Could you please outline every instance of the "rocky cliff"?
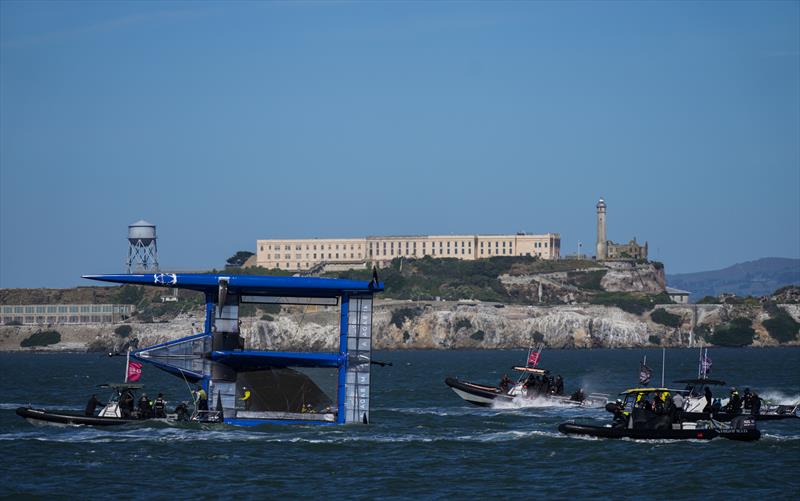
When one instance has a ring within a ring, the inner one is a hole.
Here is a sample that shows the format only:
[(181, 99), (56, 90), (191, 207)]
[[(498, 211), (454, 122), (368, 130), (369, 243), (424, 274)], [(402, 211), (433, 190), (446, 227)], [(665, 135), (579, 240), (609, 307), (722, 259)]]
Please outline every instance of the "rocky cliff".
[[(770, 316), (759, 306), (735, 305), (662, 305), (641, 316), (632, 314), (613, 307), (586, 305), (534, 306), (507, 305), (473, 302), (436, 302), (378, 301), (374, 311), (374, 349), (484, 349), (526, 347), (533, 341), (557, 348), (570, 348), (664, 346), (687, 346), (698, 341), (696, 333), (706, 333), (737, 318), (749, 318), (756, 335), (752, 344), (756, 346), (774, 346), (780, 344), (769, 335), (763, 324)], [(336, 311), (298, 312), (279, 315), (273, 320), (242, 319), (242, 333), (247, 347), (255, 349), (282, 350), (334, 350), (338, 342), (338, 317)], [(86, 351), (118, 351), (131, 343), (146, 346), (191, 334), (198, 318), (182, 316), (165, 323), (131, 323), (131, 333), (124, 336), (114, 333), (116, 326), (57, 326), (62, 341), (43, 349)], [(0, 329), (0, 351), (20, 350), (20, 342), (39, 329), (31, 326), (5, 326)], [(677, 326), (670, 327), (654, 322), (650, 315), (660, 308), (678, 317)], [(796, 321), (800, 323), (800, 304), (778, 305)], [(800, 344), (796, 337), (789, 344)]]

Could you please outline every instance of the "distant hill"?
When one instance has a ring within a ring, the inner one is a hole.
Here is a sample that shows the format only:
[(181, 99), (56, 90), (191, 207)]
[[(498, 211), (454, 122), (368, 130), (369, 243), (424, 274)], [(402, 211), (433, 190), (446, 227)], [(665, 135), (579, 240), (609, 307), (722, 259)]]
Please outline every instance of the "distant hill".
[(696, 301), (706, 296), (715, 296), (721, 293), (731, 293), (741, 296), (762, 296), (770, 294), (782, 286), (800, 284), (800, 259), (770, 257), (737, 264), (719, 270), (691, 273), (667, 275), (667, 286), (691, 291), (690, 301)]

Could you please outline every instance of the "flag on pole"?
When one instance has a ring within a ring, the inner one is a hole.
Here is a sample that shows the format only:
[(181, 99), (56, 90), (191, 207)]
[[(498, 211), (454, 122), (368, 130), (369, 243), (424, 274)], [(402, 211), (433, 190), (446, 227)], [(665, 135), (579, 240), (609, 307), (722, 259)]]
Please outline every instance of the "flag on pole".
[(529, 355), (528, 361), (527, 364), (529, 367), (536, 367), (540, 358), (541, 351), (531, 351)]
[(651, 379), (652, 373), (652, 369), (647, 366), (644, 362), (640, 362), (639, 383), (641, 386), (649, 385)]
[(707, 348), (700, 362), (700, 373), (703, 378), (707, 377), (710, 373), (712, 365), (712, 360), (708, 357)]
[(134, 361), (129, 361), (127, 368), (127, 382), (135, 382), (139, 380), (141, 376), (142, 372), (142, 363)]

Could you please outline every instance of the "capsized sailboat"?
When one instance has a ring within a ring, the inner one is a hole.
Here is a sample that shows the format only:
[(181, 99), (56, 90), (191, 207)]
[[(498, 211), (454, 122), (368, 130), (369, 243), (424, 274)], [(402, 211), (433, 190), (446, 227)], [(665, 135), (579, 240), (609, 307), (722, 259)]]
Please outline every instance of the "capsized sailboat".
[[(193, 290), (204, 293), (206, 301), (206, 315), (203, 332), (130, 352), (131, 360), (152, 365), (196, 386), (208, 399), (198, 402), (197, 420), (244, 426), (252, 426), (270, 423), (320, 425), (368, 423), (370, 412), (372, 317), (373, 295), (384, 290), (375, 270), (371, 281), (310, 277), (162, 273), (122, 275), (90, 275), (83, 278), (107, 282)], [(339, 307), (338, 343), (335, 352), (300, 352), (248, 349), (240, 332), (239, 310), (242, 304), (264, 304)], [(331, 388), (322, 389), (315, 377), (328, 383)]]

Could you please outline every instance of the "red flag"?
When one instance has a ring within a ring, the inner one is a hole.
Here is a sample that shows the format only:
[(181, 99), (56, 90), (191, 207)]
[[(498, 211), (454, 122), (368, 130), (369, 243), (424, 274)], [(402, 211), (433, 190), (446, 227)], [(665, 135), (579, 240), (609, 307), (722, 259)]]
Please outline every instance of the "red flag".
[(529, 354), (528, 365), (531, 366), (535, 367), (538, 363), (540, 356), (540, 352), (532, 352)]
[(131, 382), (135, 382), (139, 380), (141, 376), (142, 372), (142, 363), (134, 361), (128, 362), (127, 373), (127, 381)]

